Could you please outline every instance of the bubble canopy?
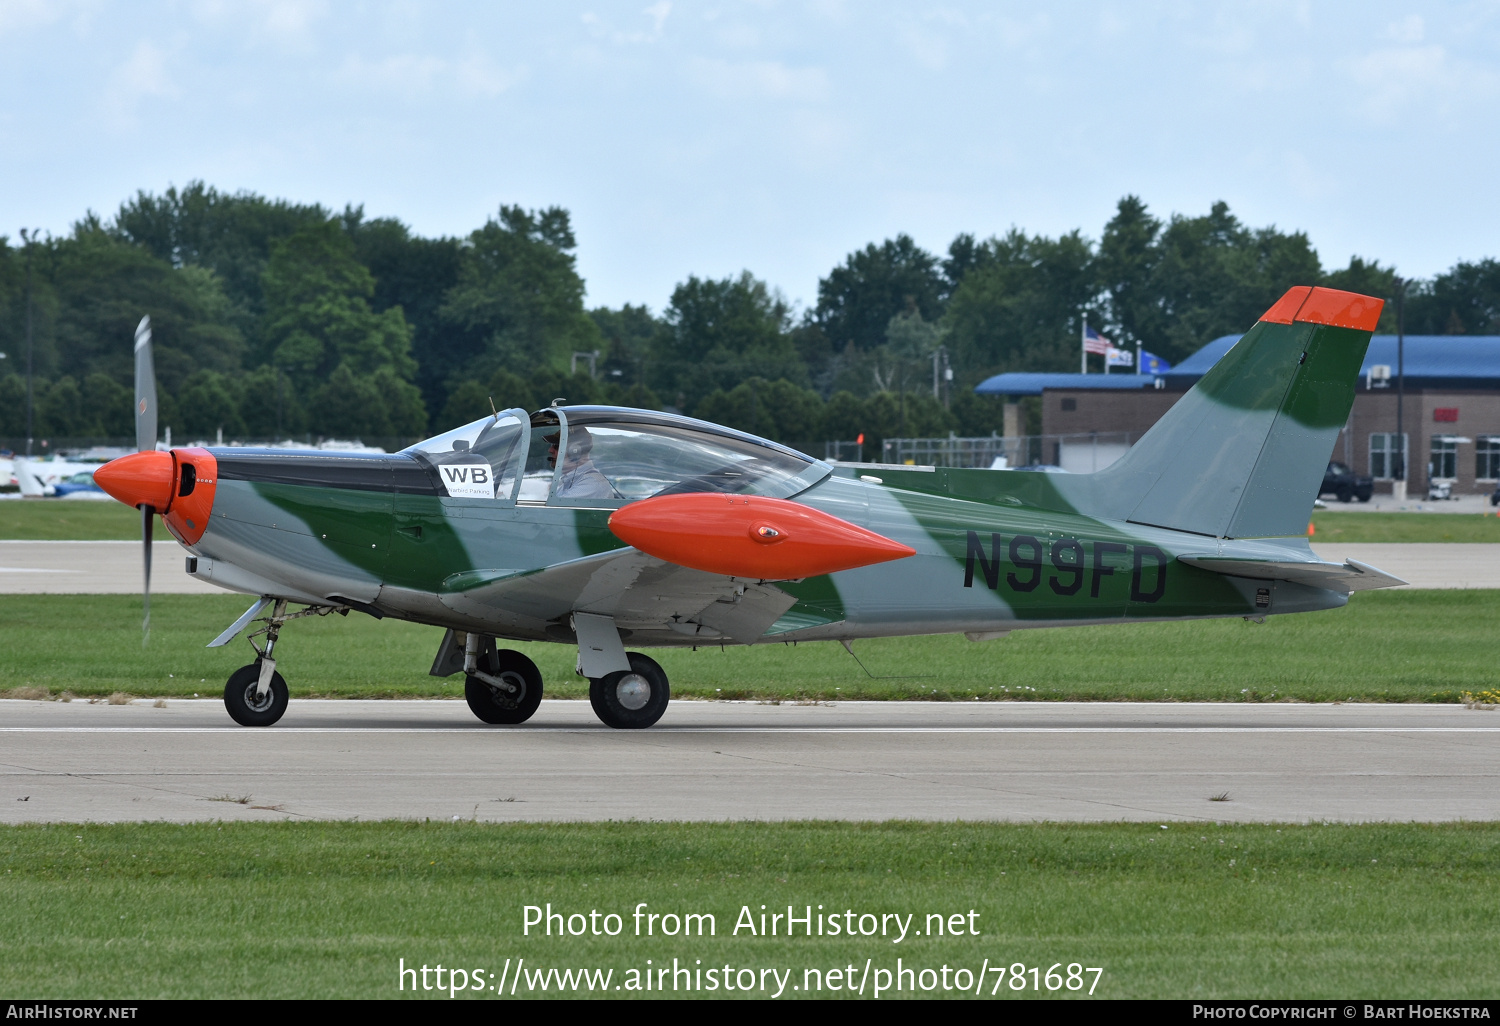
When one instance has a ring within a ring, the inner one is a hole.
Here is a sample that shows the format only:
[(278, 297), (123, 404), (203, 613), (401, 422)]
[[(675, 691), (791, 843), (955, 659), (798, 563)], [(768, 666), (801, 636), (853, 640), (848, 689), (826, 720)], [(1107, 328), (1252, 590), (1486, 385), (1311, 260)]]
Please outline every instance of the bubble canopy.
[(625, 408), (582, 406), (546, 409), (528, 417), (520, 410), (505, 410), (403, 450), (436, 471), (448, 496), (557, 505), (613, 508), (647, 497), (695, 492), (750, 494), (786, 498), (805, 490), (832, 473), (828, 465), (789, 448), (749, 434), (680, 416)]

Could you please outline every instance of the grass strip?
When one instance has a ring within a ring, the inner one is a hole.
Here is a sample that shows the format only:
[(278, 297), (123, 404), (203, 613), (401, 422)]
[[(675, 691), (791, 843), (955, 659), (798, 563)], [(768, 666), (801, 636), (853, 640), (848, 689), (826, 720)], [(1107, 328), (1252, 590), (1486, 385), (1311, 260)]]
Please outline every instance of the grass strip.
[[(35, 499), (0, 501), (0, 540), (139, 540), (141, 536), (140, 512), (119, 502), (93, 500)], [(170, 537), (160, 527), (156, 533), (159, 538)]]
[[(1316, 511), (1311, 517), (1319, 541), (1356, 543), (1387, 542), (1500, 542), (1500, 517), (1473, 514), (1401, 513), (1367, 513)], [(45, 540), (137, 540), (140, 536), (139, 513), (117, 502), (70, 500), (18, 500), (0, 502), (0, 539)], [(161, 529), (156, 537), (167, 537)]]
[(1481, 514), (1413, 513), (1366, 513), (1317, 511), (1310, 517), (1314, 529), (1313, 544), (1328, 543), (1500, 543), (1500, 517)]
[[(488, 988), (508, 959), (526, 958), (532, 969), (613, 969), (612, 987), (651, 965), (792, 970), (784, 997), (806, 997), (804, 970), (865, 966), (979, 970), (990, 965), (1104, 967), (1095, 997), (1192, 998), (1487, 998), (1494, 986), (1481, 954), (1500, 941), (1500, 922), (1482, 896), (1500, 871), (1500, 824), (1410, 825), (1094, 825), (751, 823), (505, 824), (352, 823), (48, 825), (0, 828), (6, 900), (0, 904), (0, 992), (30, 998), (399, 997), (397, 964), (466, 967)], [(848, 936), (759, 936), (760, 907), (838, 914), (912, 915), (908, 937)], [(621, 916), (619, 936), (522, 936), (524, 905), (548, 905), (556, 912)], [(644, 901), (648, 912), (713, 914), (713, 936), (635, 936), (632, 912)], [(962, 917), (962, 935), (927, 933), (929, 914)], [(757, 931), (733, 930), (746, 907)], [(1011, 990), (1009, 974), (1000, 997), (1035, 996)], [(419, 991), (416, 996), (449, 1000), (448, 992)], [(732, 996), (679, 989), (674, 996)], [(965, 996), (939, 988), (918, 996)], [(494, 999), (489, 990), (460, 995)]]
[[(1500, 589), (1360, 592), (1343, 610), (1273, 617), (1258, 625), (1236, 619), (1016, 631), (1004, 640), (974, 644), (956, 636), (881, 639), (856, 643), (856, 652), (873, 674), (894, 679), (872, 679), (835, 643), (656, 651), (677, 697), (782, 700), (969, 700), (1352, 701), (1449, 702), (1500, 686), (1491, 625), (1500, 617)], [(245, 609), (244, 597), (167, 595), (154, 597), (151, 640), (141, 645), (139, 599), (131, 596), (0, 596), (0, 695), (12, 697), (100, 696), (120, 692), (144, 697), (218, 695), (230, 673), (254, 657), (245, 641), (212, 651), (203, 646)], [(459, 697), (463, 677), (440, 679), (425, 675), (441, 638), (440, 629), (355, 615), (298, 619), (284, 630), (277, 655), (294, 696), (368, 698)], [(576, 650), (566, 644), (516, 644), (538, 663), (550, 696), (585, 698), (587, 683), (573, 673)]]

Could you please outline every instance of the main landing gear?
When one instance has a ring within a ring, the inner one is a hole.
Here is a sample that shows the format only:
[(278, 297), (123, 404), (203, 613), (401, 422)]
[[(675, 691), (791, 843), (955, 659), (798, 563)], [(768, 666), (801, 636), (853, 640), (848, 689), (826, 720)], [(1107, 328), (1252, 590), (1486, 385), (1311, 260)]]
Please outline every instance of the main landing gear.
[(598, 678), (590, 678), (590, 702), (598, 718), (607, 726), (618, 729), (640, 729), (649, 727), (658, 721), (664, 713), (670, 700), (670, 690), (667, 676), (656, 661), (638, 652), (629, 652), (627, 656), (631, 670), (614, 672)]
[[(473, 714), (484, 723), (516, 725), (527, 721), (537, 710), (543, 696), (543, 676), (531, 659), (518, 651), (496, 648), (496, 639), (475, 633), (465, 635), (452, 632), (445, 638), (433, 665), (432, 675), (448, 676), (462, 668), (465, 675), (465, 697)], [(606, 726), (618, 729), (639, 729), (651, 726), (661, 718), (670, 700), (669, 679), (656, 661), (640, 653), (619, 650), (616, 663), (627, 661), (629, 668), (589, 678), (591, 708)]]
[(542, 676), (533, 661), (520, 652), (506, 649), (496, 650), (493, 641), (472, 633), (467, 636), (464, 654), (465, 696), (471, 710), (481, 721), (492, 724), (519, 724), (529, 719), (538, 708), (543, 694)]

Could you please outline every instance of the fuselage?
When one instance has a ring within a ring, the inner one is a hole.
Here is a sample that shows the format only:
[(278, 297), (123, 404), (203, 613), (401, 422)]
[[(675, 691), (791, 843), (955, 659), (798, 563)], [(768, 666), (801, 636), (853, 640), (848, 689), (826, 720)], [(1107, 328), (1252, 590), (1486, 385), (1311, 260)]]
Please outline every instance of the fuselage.
[[(911, 557), (774, 585), (797, 600), (758, 640), (764, 642), (963, 632), (980, 637), (1020, 628), (1222, 616), (1254, 616), (1343, 606), (1346, 594), (1294, 583), (1227, 576), (1175, 561), (1184, 552), (1241, 555), (1308, 553), (1305, 539), (1231, 541), (1087, 516), (1071, 509), (1045, 474), (883, 467), (831, 467), (813, 462), (788, 498), (912, 547)], [(334, 454), (229, 448), (210, 450), (218, 466), (211, 514), (200, 537), (188, 541), (194, 575), (231, 590), (310, 603), (343, 602), (388, 616), (504, 638), (573, 642), (566, 620), (574, 603), (538, 595), (531, 604), (499, 612), (464, 601), (469, 587), (623, 548), (608, 526), (609, 515), (625, 501), (571, 500), (556, 489), (529, 499), (519, 487), (513, 499), (451, 494), (434, 468), (414, 454)], [(652, 616), (616, 619), (635, 647), (702, 643)]]

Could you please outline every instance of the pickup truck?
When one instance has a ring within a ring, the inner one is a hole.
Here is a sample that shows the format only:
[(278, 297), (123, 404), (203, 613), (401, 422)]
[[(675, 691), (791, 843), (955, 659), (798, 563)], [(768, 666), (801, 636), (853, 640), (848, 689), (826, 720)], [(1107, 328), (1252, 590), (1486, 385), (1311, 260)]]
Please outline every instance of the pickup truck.
[(1333, 494), (1341, 502), (1347, 503), (1356, 498), (1361, 502), (1369, 502), (1373, 492), (1373, 479), (1367, 475), (1357, 475), (1346, 465), (1335, 461), (1329, 463), (1318, 495)]

